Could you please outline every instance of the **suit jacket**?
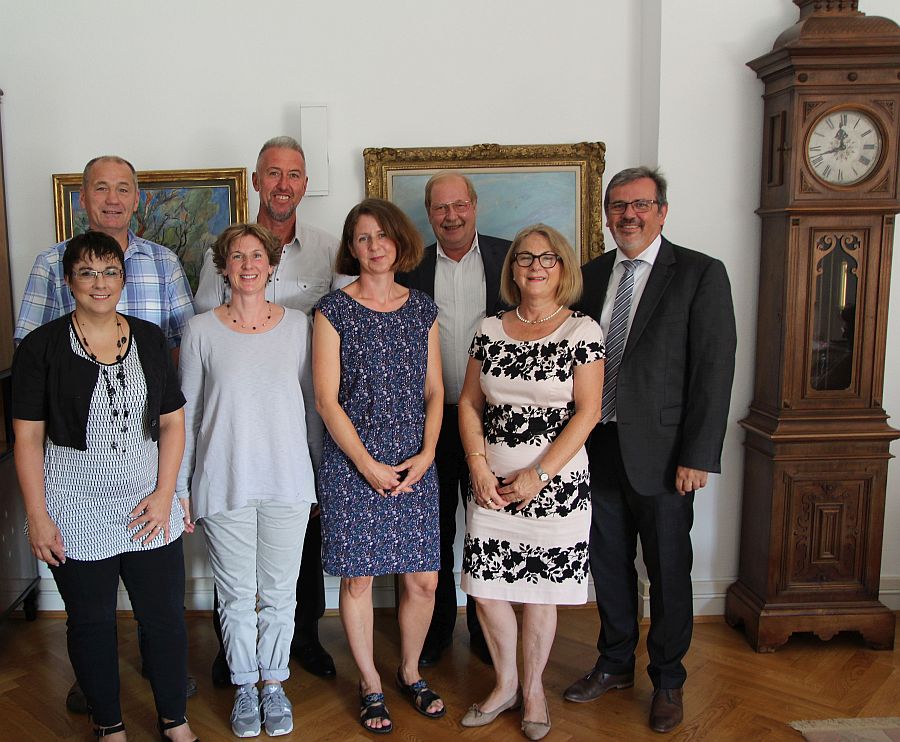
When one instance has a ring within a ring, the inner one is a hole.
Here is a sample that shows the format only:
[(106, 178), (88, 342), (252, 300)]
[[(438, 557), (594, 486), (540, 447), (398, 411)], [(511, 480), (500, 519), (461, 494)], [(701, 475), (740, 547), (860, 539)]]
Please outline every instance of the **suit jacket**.
[[(510, 245), (510, 241), (485, 235), (478, 234), (478, 244), (484, 267), (486, 291), (485, 310), (487, 316), (493, 315), (505, 307), (499, 296), (500, 282), (502, 266)], [(423, 260), (416, 268), (409, 272), (398, 274), (395, 279), (404, 286), (426, 292), (433, 300), (435, 292), (434, 287), (437, 256), (436, 242), (425, 248)]]
[[(616, 420), (622, 461), (632, 487), (642, 496), (673, 492), (677, 465), (718, 473), (735, 367), (736, 331), (730, 284), (722, 261), (673, 244), (664, 238), (636, 311), (623, 354), (617, 381)], [(599, 322), (616, 254), (613, 250), (583, 266), (584, 296), (580, 308)]]

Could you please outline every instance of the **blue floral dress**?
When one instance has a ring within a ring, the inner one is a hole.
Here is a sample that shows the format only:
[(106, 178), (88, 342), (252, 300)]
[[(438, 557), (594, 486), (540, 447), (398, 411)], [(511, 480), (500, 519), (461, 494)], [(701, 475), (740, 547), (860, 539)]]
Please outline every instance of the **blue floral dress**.
[[(437, 307), (427, 295), (412, 289), (405, 304), (393, 312), (379, 312), (365, 307), (340, 289), (323, 297), (316, 307), (340, 335), (340, 377), (339, 403), (354, 425), (367, 451), (378, 461), (394, 466), (421, 450), (425, 421), (424, 394), (429, 332), (437, 317)], [(329, 574), (350, 577), (439, 570), (439, 545), (438, 486), (434, 464), (410, 492), (388, 497), (376, 493), (326, 431), (319, 477), (319, 498), (322, 514), (324, 570)]]
[[(476, 597), (540, 604), (578, 604), (586, 602), (588, 585), (588, 540), (591, 518), (591, 503), (587, 452), (583, 446), (524, 509), (516, 511), (516, 502), (497, 512), (477, 506), (470, 491), (463, 555), (462, 590)], [(574, 367), (604, 358), (603, 334), (596, 321), (576, 311), (549, 336), (533, 341), (512, 340), (503, 330), (501, 315), (485, 318), (472, 343), (469, 354), (481, 364), (481, 386), (486, 398), (483, 416), (487, 463), (500, 480), (520, 470), (538, 463), (574, 413)]]

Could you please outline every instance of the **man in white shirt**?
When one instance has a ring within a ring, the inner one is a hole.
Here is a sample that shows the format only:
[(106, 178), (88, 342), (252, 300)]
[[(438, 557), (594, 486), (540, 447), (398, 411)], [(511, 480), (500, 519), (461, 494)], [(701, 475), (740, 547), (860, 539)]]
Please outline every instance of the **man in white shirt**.
[[(434, 665), (452, 641), (457, 609), (454, 553), (457, 505), (461, 494), (464, 499), (468, 488), (468, 470), (458, 430), (457, 404), (467, 366), (469, 346), (482, 317), (500, 310), (499, 285), (502, 265), (510, 245), (509, 241), (477, 233), (477, 194), (471, 181), (460, 173), (448, 171), (433, 176), (425, 187), (425, 205), (437, 242), (426, 247), (422, 263), (410, 273), (397, 275), (399, 283), (426, 292), (437, 304), (444, 387), (444, 414), (435, 460), (440, 486), (440, 539), (441, 561), (433, 617), (420, 658), (420, 666)], [(474, 600), (469, 599), (466, 607), (471, 649), (488, 664), (491, 660), (475, 610)]]

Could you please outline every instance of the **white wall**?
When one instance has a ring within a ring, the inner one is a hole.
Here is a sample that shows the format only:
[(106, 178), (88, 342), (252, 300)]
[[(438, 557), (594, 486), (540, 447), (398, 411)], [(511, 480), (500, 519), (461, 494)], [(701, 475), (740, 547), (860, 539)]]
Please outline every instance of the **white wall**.
[[(121, 153), (141, 169), (252, 166), (260, 143), (276, 133), (298, 134), (299, 102), (326, 102), (329, 116), (330, 196), (304, 199), (301, 218), (336, 233), (348, 209), (364, 195), (361, 149), (368, 146), (414, 146), (605, 141), (608, 175), (640, 162), (662, 165), (670, 180), (671, 205), (666, 231), (671, 239), (722, 257), (733, 280), (739, 332), (738, 367), (722, 477), (716, 477), (697, 503), (695, 576), (699, 612), (720, 612), (725, 587), (736, 577), (744, 436), (735, 422), (745, 415), (751, 397), (759, 243), (758, 206), (763, 87), (744, 63), (768, 51), (779, 33), (798, 18), (791, 0), (759, 0), (751, 5), (710, 0), (644, 0), (624, 3), (613, 0), (459, 0), (452, 6), (415, 0), (250, 3), (217, 0), (126, 2), (107, 7), (88, 0), (52, 4), (0, 0), (0, 79), (14, 293), (18, 301), (35, 253), (54, 242), (51, 173), (80, 171), (87, 159), (101, 153)], [(893, 537), (900, 526), (900, 473), (892, 463), (883, 572), (883, 600), (900, 609), (900, 550)], [(900, 358), (900, 310), (894, 310), (889, 328), (885, 407), (900, 414), (900, 385), (891, 372)], [(206, 570), (199, 540), (189, 548), (193, 605), (208, 606)], [(862, 0), (863, 11), (900, 19), (894, 0)], [(894, 278), (895, 308), (900, 300), (900, 279)]]

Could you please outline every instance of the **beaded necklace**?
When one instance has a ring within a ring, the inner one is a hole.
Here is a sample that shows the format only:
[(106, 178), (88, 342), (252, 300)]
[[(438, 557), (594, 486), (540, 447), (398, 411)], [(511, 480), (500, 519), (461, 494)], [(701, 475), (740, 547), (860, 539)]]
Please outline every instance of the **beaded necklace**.
[[(96, 355), (92, 350), (76, 313), (72, 313), (86, 351), (90, 358), (99, 366), (105, 385), (110, 409), (113, 420), (113, 429), (111, 433), (110, 446), (112, 450), (125, 454), (127, 450), (119, 438), (119, 434), (128, 433), (128, 420), (130, 412), (125, 399), (126, 378), (123, 361), (124, 349), (127, 345), (128, 339), (123, 330), (117, 313), (115, 317), (117, 334), (116, 346), (117, 350), (115, 364), (117, 368), (115, 374), (119, 387), (117, 391), (109, 373), (109, 365), (99, 362)], [(121, 391), (120, 397), (115, 396)]]
[(226, 302), (225, 307), (227, 316), (231, 319), (234, 324), (236, 324), (243, 329), (250, 329), (254, 330), (261, 329), (267, 326), (272, 317), (272, 307), (271, 302), (267, 300), (266, 302), (268, 310), (267, 318), (261, 323), (256, 324), (252, 323), (243, 324), (238, 322), (236, 318), (231, 315), (231, 304)]

